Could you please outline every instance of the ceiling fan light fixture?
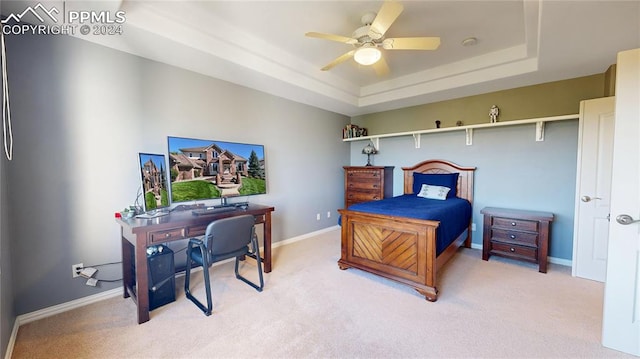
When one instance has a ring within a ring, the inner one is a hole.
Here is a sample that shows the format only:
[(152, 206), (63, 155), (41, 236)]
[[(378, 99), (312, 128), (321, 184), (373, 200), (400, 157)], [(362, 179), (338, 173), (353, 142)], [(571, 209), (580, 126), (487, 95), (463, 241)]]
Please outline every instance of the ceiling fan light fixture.
[(379, 49), (370, 45), (369, 46), (365, 45), (356, 50), (354, 54), (354, 60), (358, 63), (365, 66), (372, 65), (379, 61), (381, 57), (381, 53)]

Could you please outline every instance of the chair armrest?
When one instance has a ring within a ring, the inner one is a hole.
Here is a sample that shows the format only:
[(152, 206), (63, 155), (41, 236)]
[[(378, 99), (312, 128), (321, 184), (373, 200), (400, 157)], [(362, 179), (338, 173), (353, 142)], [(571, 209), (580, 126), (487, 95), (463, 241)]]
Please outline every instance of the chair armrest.
[(256, 248), (257, 248), (259, 244), (258, 241), (258, 236), (254, 232), (251, 243), (251, 248), (249, 249), (249, 253), (253, 255), (256, 253)]
[(189, 244), (190, 246), (197, 245), (195, 246), (200, 246), (204, 244), (202, 240), (198, 238), (190, 238), (189, 240)]

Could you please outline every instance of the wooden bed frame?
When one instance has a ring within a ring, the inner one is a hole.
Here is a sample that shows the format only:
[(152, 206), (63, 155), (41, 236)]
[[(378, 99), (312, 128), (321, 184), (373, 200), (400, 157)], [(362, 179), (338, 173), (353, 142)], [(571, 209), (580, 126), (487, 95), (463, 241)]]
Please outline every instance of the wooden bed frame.
[[(340, 209), (342, 228), (341, 258), (338, 263), (340, 269), (356, 268), (409, 285), (430, 301), (436, 301), (438, 292), (436, 285), (436, 273), (457, 251), (460, 246), (471, 247), (471, 219), (467, 229), (436, 258), (436, 231), (440, 221), (422, 220), (404, 217), (366, 213), (344, 209)], [(459, 173), (457, 196), (473, 203), (473, 183), (475, 167), (461, 167), (453, 163), (441, 160), (428, 160), (411, 167), (403, 167), (404, 175), (404, 194), (413, 194), (413, 173)]]

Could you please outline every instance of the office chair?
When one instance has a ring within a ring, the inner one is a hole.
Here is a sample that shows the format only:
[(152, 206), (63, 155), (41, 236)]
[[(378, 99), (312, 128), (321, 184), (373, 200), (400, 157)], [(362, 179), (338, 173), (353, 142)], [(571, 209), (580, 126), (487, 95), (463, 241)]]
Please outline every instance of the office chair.
[[(185, 274), (185, 295), (209, 317), (213, 309), (210, 282), (209, 267), (216, 262), (235, 257), (235, 276), (260, 292), (262, 291), (264, 285), (260, 254), (257, 237), (255, 233), (255, 218), (251, 215), (244, 215), (240, 216), (216, 220), (208, 224), (203, 238), (190, 238), (187, 250), (187, 262)], [(190, 287), (190, 274), (193, 263), (202, 266), (206, 292), (207, 305), (206, 307), (191, 294)], [(247, 256), (256, 258), (260, 285), (255, 284), (239, 274), (239, 261), (243, 260)], [(252, 248), (248, 248), (250, 243)]]

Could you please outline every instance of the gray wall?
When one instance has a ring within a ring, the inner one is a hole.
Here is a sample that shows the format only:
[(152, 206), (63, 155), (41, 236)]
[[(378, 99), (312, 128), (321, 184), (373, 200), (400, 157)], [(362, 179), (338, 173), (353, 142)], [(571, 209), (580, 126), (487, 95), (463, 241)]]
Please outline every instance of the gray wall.
[[(473, 221), (478, 229), (473, 233), (473, 243), (479, 246), (482, 242), (482, 216), (479, 211), (486, 206), (546, 211), (554, 213), (556, 217), (552, 225), (552, 230), (549, 255), (557, 258), (571, 260), (572, 251), (578, 124), (577, 119), (547, 123), (545, 127), (545, 141), (535, 142), (535, 125), (518, 125), (474, 130), (473, 145), (465, 145), (465, 131), (459, 131), (422, 135), (420, 150), (415, 148), (412, 136), (395, 137), (380, 139), (380, 153), (374, 157), (374, 165), (394, 165), (394, 195), (403, 194), (403, 173), (401, 167), (410, 166), (428, 159), (445, 159), (463, 166), (477, 167), (474, 183)], [(367, 156), (360, 153), (367, 141), (356, 141), (351, 144), (351, 165), (365, 165)]]
[[(0, 348), (3, 358), (12, 332), (14, 322), (16, 317), (14, 309), (14, 302), (11, 277), (12, 272), (9, 241), (10, 239), (8, 216), (9, 208), (6, 163), (7, 160), (3, 152), (0, 161), (0, 344)], [(5, 151), (3, 146), (2, 151)]]
[[(97, 264), (120, 260), (119, 228), (114, 221), (114, 213), (133, 203), (139, 183), (138, 152), (166, 153), (168, 135), (238, 142), (259, 143), (265, 145), (268, 194), (249, 198), (251, 202), (273, 205), (273, 238), (276, 242), (335, 225), (335, 214), (327, 220), (326, 213), (341, 207), (343, 202), (342, 166), (349, 163), (349, 145), (341, 141), (341, 129), (350, 121), (348, 117), (299, 104), (174, 67), (144, 59), (65, 36), (20, 36), (19, 40), (9, 36), (7, 42), (14, 125), (15, 151), (14, 160), (6, 165), (7, 176), (13, 282), (16, 315), (23, 314), (117, 287), (122, 283), (103, 283), (97, 288), (87, 287), (82, 279), (72, 279), (70, 269), (73, 263)], [(120, 277), (119, 265), (100, 269), (98, 276), (104, 278)], [(316, 213), (323, 213), (322, 220), (316, 221)]]

